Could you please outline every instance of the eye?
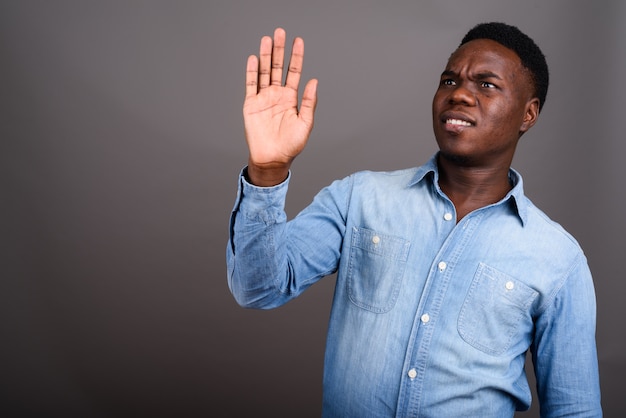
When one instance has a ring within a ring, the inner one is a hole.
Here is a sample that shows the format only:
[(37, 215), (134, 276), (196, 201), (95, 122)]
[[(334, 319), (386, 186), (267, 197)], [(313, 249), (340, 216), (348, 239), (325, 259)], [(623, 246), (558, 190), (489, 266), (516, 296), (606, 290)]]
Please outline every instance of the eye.
[(456, 85), (455, 81), (451, 79), (442, 79), (441, 81), (441, 85), (449, 86), (453, 86)]
[(481, 87), (492, 89), (498, 87), (494, 84), (486, 81), (481, 81), (480, 84)]

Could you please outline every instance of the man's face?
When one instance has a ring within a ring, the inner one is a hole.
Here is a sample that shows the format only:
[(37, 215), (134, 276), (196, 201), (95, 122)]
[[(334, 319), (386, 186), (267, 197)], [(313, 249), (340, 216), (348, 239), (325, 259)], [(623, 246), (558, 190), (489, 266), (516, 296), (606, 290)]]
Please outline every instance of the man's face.
[(489, 166), (504, 164), (510, 165), (519, 136), (534, 124), (538, 115), (539, 100), (534, 98), (530, 75), (515, 52), (492, 40), (480, 39), (468, 42), (457, 49), (450, 57), (433, 100), (432, 108), (434, 133), (442, 156), (458, 163), (474, 165)]

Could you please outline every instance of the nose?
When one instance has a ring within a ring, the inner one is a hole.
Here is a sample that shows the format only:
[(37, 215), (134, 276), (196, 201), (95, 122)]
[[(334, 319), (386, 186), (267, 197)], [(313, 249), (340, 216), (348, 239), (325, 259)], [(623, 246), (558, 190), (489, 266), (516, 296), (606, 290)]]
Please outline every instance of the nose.
[(472, 91), (463, 83), (456, 86), (451, 92), (448, 99), (451, 104), (460, 104), (470, 106), (474, 106), (476, 103), (476, 97)]

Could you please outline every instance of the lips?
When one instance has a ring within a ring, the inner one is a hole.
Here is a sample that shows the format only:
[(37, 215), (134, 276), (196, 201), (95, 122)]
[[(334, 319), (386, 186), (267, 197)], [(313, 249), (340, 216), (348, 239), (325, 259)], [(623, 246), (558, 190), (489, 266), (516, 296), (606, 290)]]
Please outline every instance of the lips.
[(456, 112), (446, 112), (442, 114), (440, 119), (443, 124), (446, 131), (453, 133), (459, 133), (465, 129), (475, 126), (475, 121), (470, 117), (462, 113)]
[(463, 126), (471, 126), (473, 125), (469, 122), (464, 120), (459, 119), (455, 119), (449, 118), (450, 119), (446, 119), (445, 123), (447, 124)]

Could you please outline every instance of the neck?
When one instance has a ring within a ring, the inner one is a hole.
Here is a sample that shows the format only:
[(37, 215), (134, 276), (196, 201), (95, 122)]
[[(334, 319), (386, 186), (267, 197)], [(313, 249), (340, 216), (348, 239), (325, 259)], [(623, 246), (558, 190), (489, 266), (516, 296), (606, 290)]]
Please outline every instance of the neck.
[(439, 184), (442, 190), (451, 200), (455, 206), (457, 213), (457, 222), (474, 210), (495, 203), (502, 199), (511, 189), (509, 177), (509, 170), (510, 164), (505, 164), (498, 166), (482, 166), (462, 165), (444, 158), (440, 155), (438, 159), (439, 173), (440, 173)]

